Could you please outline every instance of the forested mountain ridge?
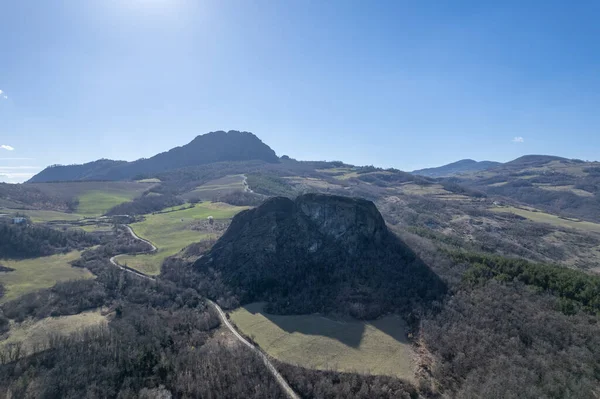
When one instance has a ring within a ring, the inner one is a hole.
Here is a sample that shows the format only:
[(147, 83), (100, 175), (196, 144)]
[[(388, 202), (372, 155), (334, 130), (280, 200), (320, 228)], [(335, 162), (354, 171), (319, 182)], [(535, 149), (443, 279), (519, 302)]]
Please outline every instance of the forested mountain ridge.
[(260, 160), (270, 163), (276, 163), (279, 159), (273, 150), (252, 133), (235, 131), (217, 131), (198, 136), (188, 144), (156, 155), (150, 158), (137, 160), (132, 162), (105, 160), (100, 160), (80, 165), (57, 165), (48, 167), (30, 179), (29, 183), (40, 182), (92, 180), (124, 180), (141, 178), (175, 169), (218, 162)]

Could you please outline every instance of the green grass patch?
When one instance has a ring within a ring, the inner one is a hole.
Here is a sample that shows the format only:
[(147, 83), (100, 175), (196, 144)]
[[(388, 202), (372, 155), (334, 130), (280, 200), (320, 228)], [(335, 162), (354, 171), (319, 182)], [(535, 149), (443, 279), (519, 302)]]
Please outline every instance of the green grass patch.
[(27, 216), (35, 223), (57, 221), (75, 221), (83, 218), (83, 216), (79, 214), (73, 213), (67, 213), (55, 211), (45, 210), (7, 210), (7, 213), (16, 214), (22, 214)]
[(147, 183), (135, 182), (89, 182), (84, 182), (33, 183), (29, 185), (51, 196), (66, 200), (79, 199), (79, 205), (77, 209), (77, 213), (87, 216), (97, 216), (103, 214), (112, 207), (125, 202), (130, 201), (139, 196), (157, 183), (151, 182)]
[(230, 313), (230, 318), (244, 334), (250, 337), (267, 353), (280, 361), (308, 368), (324, 370), (332, 369), (344, 372), (356, 372), (391, 376), (414, 381), (415, 364), (413, 351), (406, 337), (407, 329), (405, 322), (398, 316), (388, 316), (372, 322), (353, 320), (336, 320), (316, 315), (283, 316), (266, 314), (261, 303), (254, 303), (238, 309)]
[(67, 335), (88, 327), (96, 326), (107, 323), (107, 318), (102, 314), (100, 309), (93, 311), (85, 312), (75, 315), (45, 318), (41, 320), (36, 320), (30, 319), (20, 323), (14, 323), (10, 326), (10, 330), (6, 339), (0, 342), (0, 350), (5, 346), (11, 344), (21, 343), (28, 354), (32, 354), (36, 348), (42, 347), (48, 344), (48, 340), (51, 335)]
[(76, 229), (80, 229), (89, 233), (98, 232), (109, 232), (113, 230), (113, 226), (112, 225), (104, 224), (90, 224), (92, 225), (77, 226)]
[(210, 181), (181, 196), (187, 200), (198, 198), (211, 201), (218, 201), (220, 196), (221, 196), (235, 192), (246, 191), (245, 179), (246, 180), (244, 175), (233, 175)]
[(51, 287), (58, 282), (77, 279), (89, 279), (95, 277), (86, 269), (71, 267), (70, 262), (80, 258), (81, 251), (73, 251), (66, 254), (62, 254), (17, 261), (9, 260), (2, 260), (1, 264), (16, 270), (9, 272), (0, 272), (0, 281), (4, 286), (6, 290), (4, 297), (0, 298), (0, 304), (16, 298), (22, 295), (42, 289)]
[(116, 205), (133, 200), (138, 194), (134, 192), (115, 192), (93, 191), (89, 191), (79, 197), (79, 205), (77, 209), (78, 213), (88, 216), (94, 216), (103, 214)]
[(118, 256), (118, 262), (151, 275), (158, 275), (163, 261), (168, 257), (177, 253), (190, 244), (212, 238), (216, 238), (215, 234), (208, 231), (200, 231), (191, 229), (199, 220), (206, 220), (209, 215), (216, 219), (228, 219), (248, 207), (240, 207), (219, 203), (202, 203), (196, 205), (192, 208), (177, 210), (181, 207), (174, 207), (175, 211), (160, 214), (146, 215), (144, 221), (130, 225), (137, 235), (152, 242), (159, 250), (153, 254)]
[(563, 218), (558, 216), (535, 210), (528, 210), (521, 208), (506, 206), (508, 207), (497, 207), (489, 209), (492, 211), (502, 213), (512, 213), (536, 222), (550, 224), (558, 227), (574, 229), (583, 231), (600, 233), (600, 224), (596, 223)]

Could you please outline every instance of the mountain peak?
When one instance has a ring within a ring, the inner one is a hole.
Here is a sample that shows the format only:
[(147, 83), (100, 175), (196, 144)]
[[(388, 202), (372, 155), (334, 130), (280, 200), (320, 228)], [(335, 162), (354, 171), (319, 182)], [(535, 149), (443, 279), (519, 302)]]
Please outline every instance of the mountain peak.
[(45, 169), (30, 179), (29, 182), (96, 180), (128, 180), (140, 175), (150, 175), (184, 167), (201, 165), (218, 162), (228, 162), (258, 160), (270, 163), (278, 163), (279, 159), (274, 151), (260, 140), (257, 136), (249, 132), (232, 131), (217, 131), (197, 136), (187, 144), (156, 155), (150, 158), (144, 158), (132, 162), (103, 160), (91, 162), (82, 165), (56, 166)]

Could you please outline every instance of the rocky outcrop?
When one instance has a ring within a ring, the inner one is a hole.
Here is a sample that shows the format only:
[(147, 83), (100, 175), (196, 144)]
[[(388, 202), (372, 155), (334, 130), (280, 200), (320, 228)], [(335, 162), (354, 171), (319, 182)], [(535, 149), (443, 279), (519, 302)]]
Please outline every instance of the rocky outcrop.
[(318, 194), (309, 194), (298, 197), (295, 201), (282, 197), (272, 198), (259, 207), (239, 213), (233, 220), (229, 228), (208, 254), (196, 262), (195, 269), (202, 273), (214, 272), (243, 302), (267, 300), (271, 310), (280, 313), (341, 312), (368, 318), (393, 310), (409, 312), (414, 306), (437, 298), (445, 292), (445, 285), (410, 249), (388, 230), (380, 213), (372, 202), (360, 199)]

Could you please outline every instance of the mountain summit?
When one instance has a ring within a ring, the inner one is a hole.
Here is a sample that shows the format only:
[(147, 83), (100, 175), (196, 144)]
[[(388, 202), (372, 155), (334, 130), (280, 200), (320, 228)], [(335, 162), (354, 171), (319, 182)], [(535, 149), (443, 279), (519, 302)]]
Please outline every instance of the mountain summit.
[(259, 207), (242, 212), (235, 216), (229, 228), (209, 252), (195, 263), (194, 268), (199, 273), (211, 275), (230, 288), (240, 302), (269, 301), (267, 311), (279, 313), (293, 313), (331, 312), (344, 313), (361, 318), (373, 318), (391, 310), (409, 314), (417, 304), (436, 299), (445, 292), (445, 285), (415, 254), (412, 250), (389, 231), (380, 213), (372, 202), (361, 199), (319, 194), (305, 194), (294, 200), (282, 197), (272, 198)]
[(260, 160), (271, 163), (279, 162), (275, 152), (252, 133), (235, 131), (217, 131), (198, 136), (188, 144), (156, 155), (150, 158), (130, 162), (106, 160), (101, 160), (80, 165), (60, 165), (50, 166), (31, 178), (28, 182), (70, 181), (93, 180), (125, 180), (134, 178), (138, 176), (150, 175), (175, 169), (218, 162)]

